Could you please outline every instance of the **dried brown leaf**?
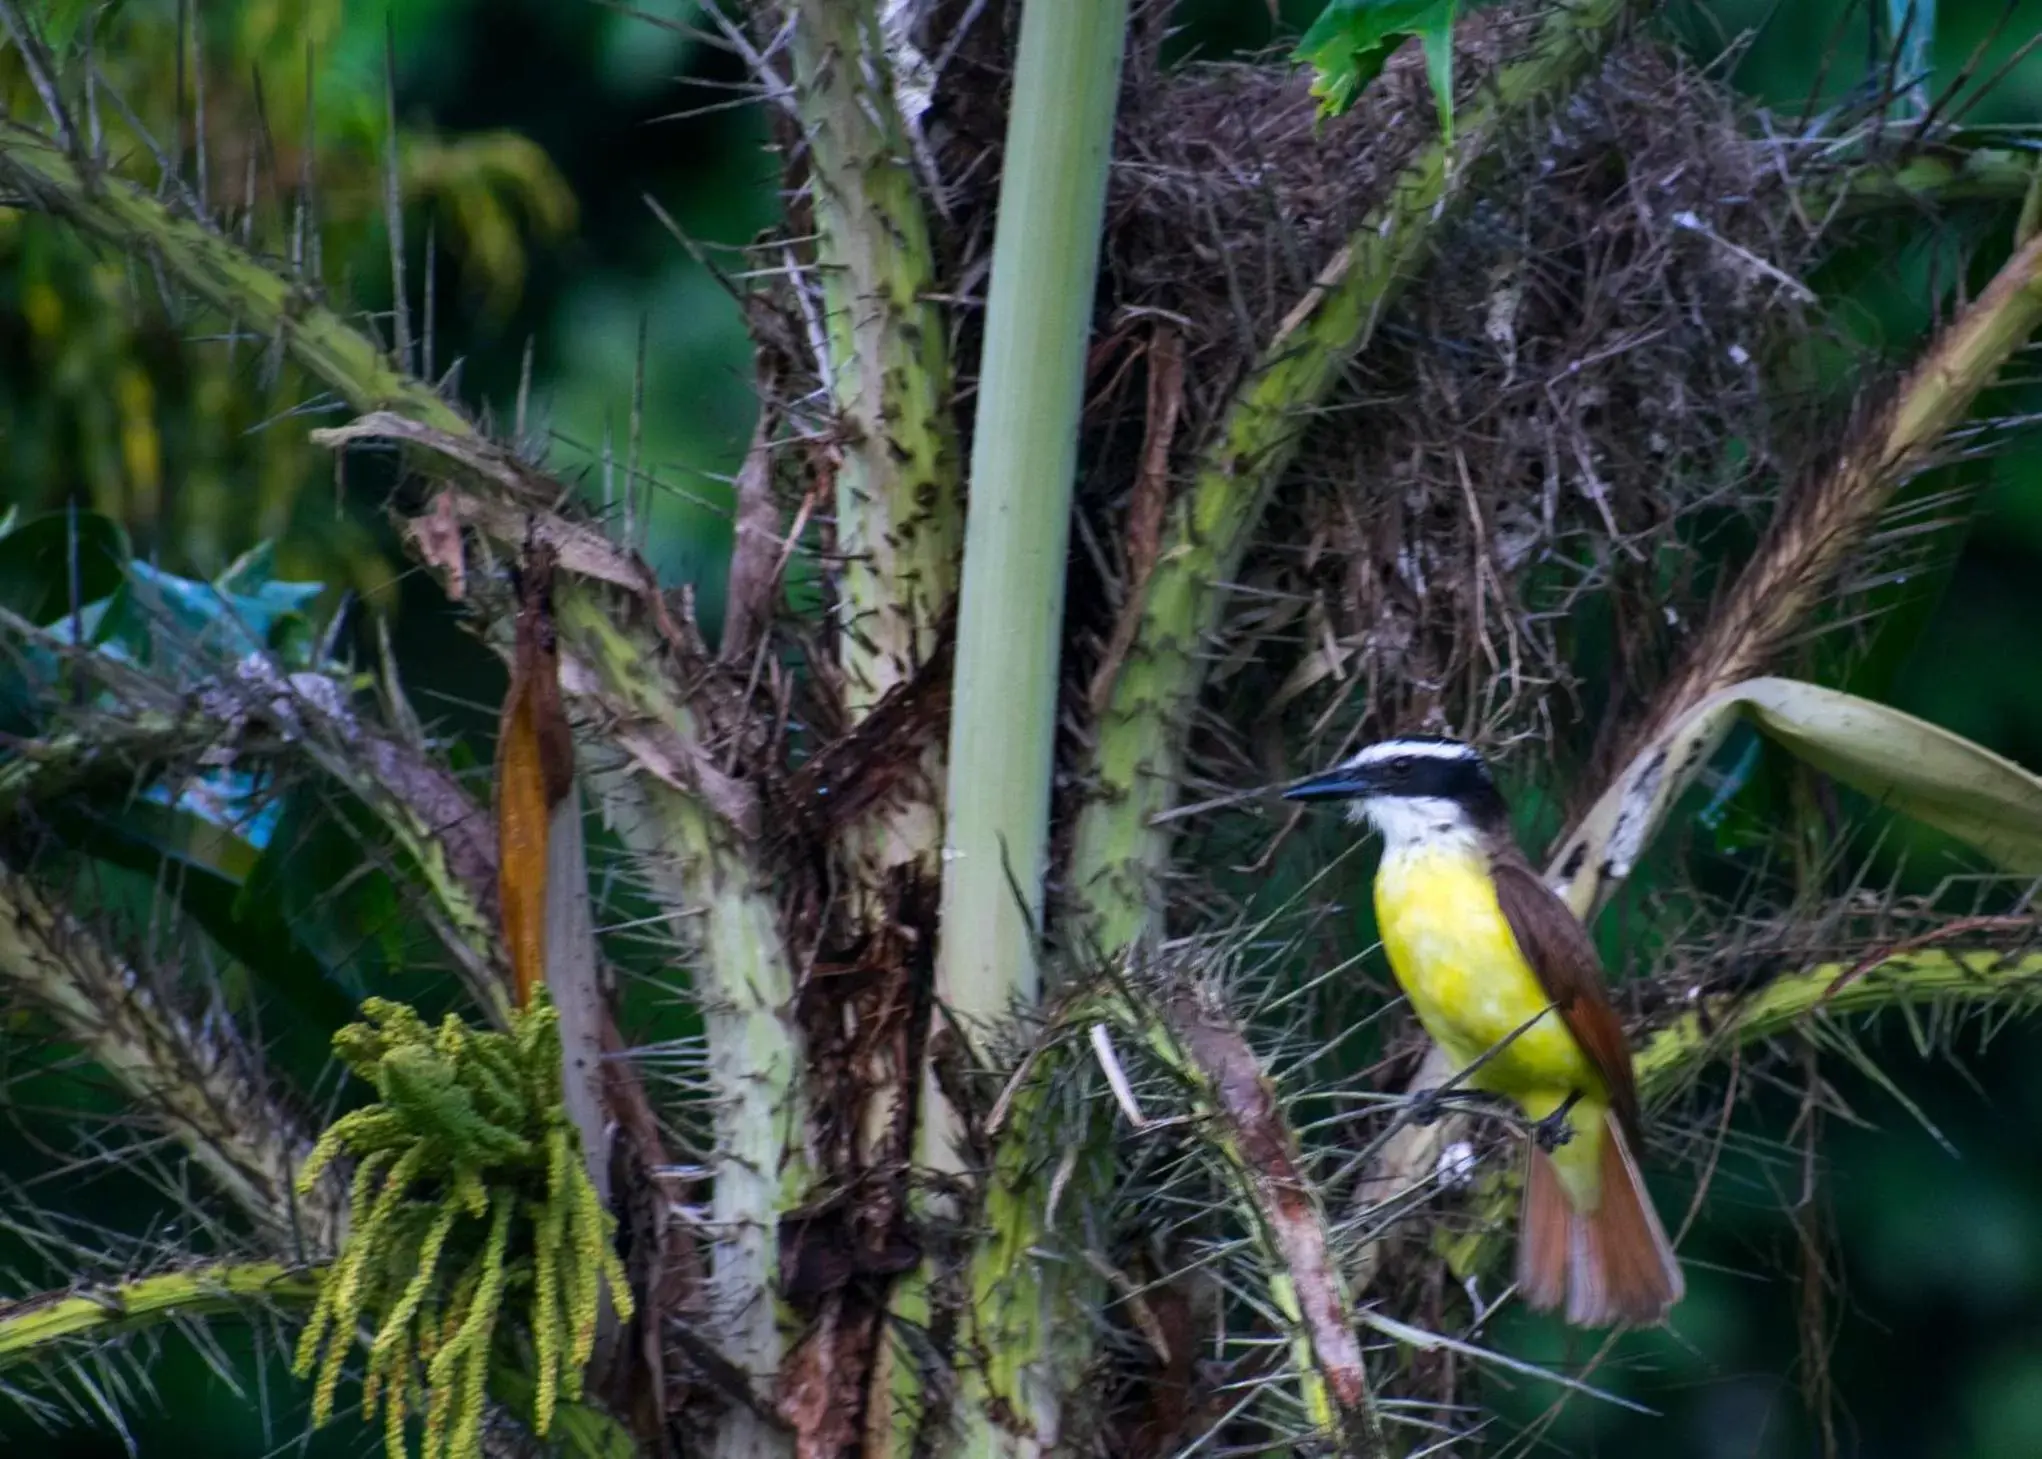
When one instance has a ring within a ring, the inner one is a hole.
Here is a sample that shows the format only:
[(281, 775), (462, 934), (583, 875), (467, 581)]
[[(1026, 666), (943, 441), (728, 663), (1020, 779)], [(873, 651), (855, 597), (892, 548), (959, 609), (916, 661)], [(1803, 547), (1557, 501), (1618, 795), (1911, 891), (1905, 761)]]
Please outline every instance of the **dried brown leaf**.
[(512, 681), (504, 703), (496, 763), (500, 901), (506, 942), (510, 952), (517, 1005), (523, 1007), (545, 975), (546, 915), (549, 829), (554, 806), (569, 794), (572, 782), (572, 743), (560, 698), (557, 647), (550, 600), (554, 555), (542, 544), (531, 546), (521, 575)]

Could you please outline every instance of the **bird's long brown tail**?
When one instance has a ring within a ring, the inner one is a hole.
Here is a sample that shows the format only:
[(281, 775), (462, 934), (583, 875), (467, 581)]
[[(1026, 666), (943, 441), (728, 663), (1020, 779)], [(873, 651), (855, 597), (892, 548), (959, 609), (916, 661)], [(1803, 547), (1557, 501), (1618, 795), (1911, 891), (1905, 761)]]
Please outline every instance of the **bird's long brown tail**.
[(1565, 1304), (1568, 1322), (1584, 1326), (1604, 1326), (1619, 1322), (1641, 1326), (1658, 1324), (1684, 1293), (1683, 1274), (1614, 1115), (1606, 1118), (1600, 1158), (1600, 1200), (1595, 1210), (1583, 1214), (1571, 1204), (1550, 1154), (1533, 1144), (1528, 1163), (1518, 1255), (1518, 1279), (1522, 1296), (1533, 1309), (1546, 1310)]

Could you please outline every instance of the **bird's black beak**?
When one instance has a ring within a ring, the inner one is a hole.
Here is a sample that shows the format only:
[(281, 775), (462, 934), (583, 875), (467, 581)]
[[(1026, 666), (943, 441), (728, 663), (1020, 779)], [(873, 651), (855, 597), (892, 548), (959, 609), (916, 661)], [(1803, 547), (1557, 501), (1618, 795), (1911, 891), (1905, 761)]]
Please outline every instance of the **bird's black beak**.
[(1301, 801), (1351, 799), (1371, 794), (1373, 787), (1364, 769), (1339, 768), (1309, 778), (1283, 791), (1283, 799)]

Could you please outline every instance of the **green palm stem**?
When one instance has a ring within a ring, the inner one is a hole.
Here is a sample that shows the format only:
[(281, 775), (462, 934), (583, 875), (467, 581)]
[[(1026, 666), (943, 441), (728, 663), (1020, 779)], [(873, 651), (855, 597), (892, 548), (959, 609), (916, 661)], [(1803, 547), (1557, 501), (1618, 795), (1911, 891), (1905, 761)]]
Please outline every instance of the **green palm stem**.
[[(777, 1224), (806, 1165), (787, 1011), (792, 988), (776, 919), (724, 810), (703, 798), (701, 785), (668, 776), (651, 811), (633, 822), (650, 858), (690, 869), (663, 887), (677, 922), (706, 907), (712, 932), (700, 943), (711, 1057), (727, 1089), (749, 1091), (740, 1148), (720, 1151), (715, 1167), (715, 1215), (743, 1239), (733, 1242), (723, 1286), (755, 1294), (732, 1319), (742, 1351), (731, 1358), (748, 1371), (774, 1364), (781, 1346), (770, 1290), (777, 1273)], [(166, 272), (246, 329), (275, 338), (293, 359), (361, 413), (381, 413), (428, 428), (414, 444), (444, 457), (450, 440), (476, 458), (462, 463), (487, 481), (501, 465), (467, 419), (429, 387), (393, 367), (384, 352), (306, 290), (275, 273), (215, 232), (116, 177), (82, 175), (64, 150), (23, 127), (0, 128), (0, 172), (48, 211), (124, 251), (144, 248), (162, 261)], [(659, 634), (643, 622), (616, 625), (602, 583), (582, 580), (575, 553), (564, 551), (554, 610), (562, 622), (584, 627), (582, 659), (563, 657), (563, 687), (578, 712), (603, 721), (627, 703), (634, 719), (651, 720), (640, 738), (677, 748), (662, 764), (691, 761), (693, 724), (669, 678)], [(523, 544), (525, 513), (509, 509), (477, 511), (470, 524), (513, 551)], [(768, 1159), (762, 1153), (769, 1139), (783, 1141)], [(598, 787), (614, 790), (624, 771)]]
[[(965, 518), (946, 324), (935, 294), (934, 258), (878, 12), (871, 0), (796, 0), (788, 6), (795, 103), (806, 142), (816, 270), (824, 326), (818, 361), (842, 444), (834, 475), (837, 571), (834, 608), (844, 707), (853, 726), (930, 663), (956, 601)], [(903, 902), (903, 886), (935, 889), (940, 873), (945, 746), (934, 736), (914, 754), (905, 789), (842, 827), (836, 841), (848, 916), (857, 934), (885, 934)], [(900, 1170), (910, 1158), (916, 1071), (901, 1065), (899, 1043), (876, 1039), (855, 1119), (854, 1173)], [(903, 1451), (911, 1445), (925, 1407), (919, 1373), (882, 1334), (870, 1386), (869, 1428)], [(890, 1228), (905, 1190), (891, 1180), (864, 1181), (865, 1218)], [(890, 1299), (896, 1315), (926, 1322), (925, 1295), (913, 1276)]]
[[(1047, 856), (1064, 571), (1082, 409), (1085, 350), (1093, 303), (1126, 17), (1125, 0), (1025, 0), (1010, 104), (978, 391), (953, 693), (934, 1042), (952, 1038), (973, 1071), (988, 1030), (1037, 1002), (1041, 980), (1037, 962)], [(979, 1457), (1051, 1452), (1058, 1441), (1061, 1396), (1084, 1341), (1083, 1325), (1068, 1319), (1069, 1286), (996, 1236), (979, 1244), (967, 1263), (966, 1290), (975, 1297), (960, 1315), (960, 1452)], [(919, 1164), (946, 1175), (971, 1171), (970, 1120), (932, 1071), (925, 1076)], [(996, 1176), (986, 1200), (996, 1207), (1012, 1187)]]
[[(556, 605), (563, 661), (582, 661), (605, 687), (601, 701), (618, 750), (605, 762), (600, 745), (584, 744), (582, 773), (625, 845), (638, 855), (650, 891), (667, 906), (687, 909), (699, 962), (697, 994), (703, 1013), (716, 1099), (714, 1172), (710, 1218), (718, 1237), (712, 1246), (707, 1320), (717, 1352), (744, 1373), (756, 1393), (770, 1393), (781, 1369), (791, 1317), (777, 1300), (780, 1218), (801, 1202), (812, 1181), (802, 1062), (789, 1014), (794, 996), (793, 965), (787, 953), (776, 900), (729, 823), (672, 777), (645, 768), (656, 745), (633, 757), (629, 748), (640, 739), (688, 744), (696, 734), (693, 711), (644, 660), (612, 612), (576, 598)], [(768, 1456), (789, 1447), (788, 1433), (739, 1406), (716, 1431), (717, 1453)]]
[[(1852, 1036), (1844, 1021), (1895, 1012), (1905, 1016), (1925, 1054), (1932, 1042), (1928, 1031), (1965, 1013), (1988, 1010), (2007, 1015), (2042, 1008), (2042, 952), (1930, 946), (1852, 961), (1828, 961), (1781, 974), (1750, 993), (1713, 993), (1688, 1001), (1672, 1018), (1644, 1035), (1632, 1058), (1642, 1100), (1658, 1104), (1736, 1050), (1774, 1038), (1799, 1038), (1832, 1050), (1847, 1047)], [(1513, 1223), (1521, 1172), (1513, 1165), (1483, 1181), (1474, 1200), (1479, 1218), (1463, 1236), (1439, 1243), (1457, 1277), (1482, 1273), (1500, 1259)]]

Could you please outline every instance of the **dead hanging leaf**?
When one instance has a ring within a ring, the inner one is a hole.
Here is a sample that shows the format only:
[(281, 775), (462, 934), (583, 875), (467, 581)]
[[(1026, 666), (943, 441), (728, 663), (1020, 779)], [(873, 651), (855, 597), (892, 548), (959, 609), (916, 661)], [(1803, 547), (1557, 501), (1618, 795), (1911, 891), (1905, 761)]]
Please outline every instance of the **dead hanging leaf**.
[(517, 1007), (527, 1006), (533, 987), (545, 978), (548, 842), (552, 808), (567, 796), (572, 786), (573, 750), (558, 685), (558, 651), (550, 600), (555, 556), (549, 545), (532, 542), (517, 583), (519, 602), (511, 683), (504, 704), (497, 750), (496, 779), (499, 850), (499, 887), (505, 939), (511, 956)]
[(1590, 915), (1616, 884), (1630, 873), (1678, 795), (1693, 780), (1740, 715), (1822, 773), (1969, 844), (2010, 872), (2042, 874), (2042, 778), (1971, 741), (1883, 704), (1795, 680), (1763, 676), (1732, 685), (1698, 703), (1641, 750), (1599, 799), (1555, 858), (1549, 874), (1578, 915)]
[[(750, 447), (735, 482), (732, 549), (726, 591), (726, 605), (719, 657), (723, 663), (741, 663), (748, 658), (771, 619), (782, 559), (779, 508), (773, 496), (773, 423), (771, 410), (762, 408)], [(772, 380), (762, 378), (763, 398), (770, 399)]]
[[(611, 1160), (602, 1040), (609, 1016), (593, 928), (579, 799), (574, 787), (574, 747), (564, 707), (553, 591), (562, 556), (539, 518), (527, 524), (522, 562), (516, 577), (517, 610), (511, 680), (503, 708), (496, 763), (500, 901), (517, 1007), (529, 1007), (537, 985), (547, 985), (557, 1014), (562, 1054), (562, 1104), (577, 1133), (588, 1175), (601, 1205), (611, 1203)], [(591, 1382), (602, 1390), (625, 1360), (616, 1310), (606, 1303), (600, 1307)]]

